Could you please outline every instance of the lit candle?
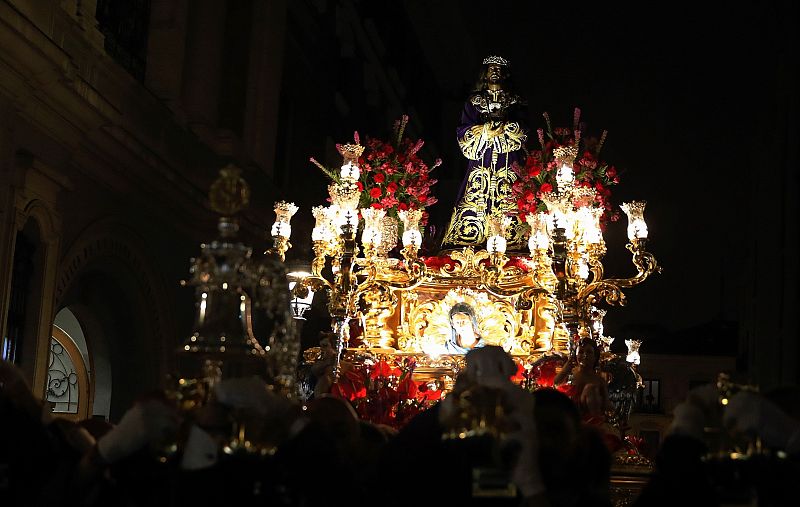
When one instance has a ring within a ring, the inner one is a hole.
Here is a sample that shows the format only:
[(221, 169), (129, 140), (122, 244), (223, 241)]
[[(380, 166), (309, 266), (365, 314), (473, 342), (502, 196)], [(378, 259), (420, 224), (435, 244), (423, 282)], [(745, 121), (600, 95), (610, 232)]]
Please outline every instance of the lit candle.
[(634, 201), (630, 203), (623, 203), (620, 207), (625, 212), (628, 217), (629, 223), (627, 230), (628, 238), (632, 241), (635, 239), (646, 239), (648, 236), (648, 229), (643, 216), (646, 201)]

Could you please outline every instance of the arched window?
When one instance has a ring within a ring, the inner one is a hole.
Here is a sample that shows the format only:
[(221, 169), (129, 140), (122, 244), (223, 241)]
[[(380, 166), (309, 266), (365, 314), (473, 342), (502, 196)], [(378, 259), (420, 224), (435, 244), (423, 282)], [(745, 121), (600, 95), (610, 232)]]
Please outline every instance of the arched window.
[(48, 375), (45, 396), (45, 401), (50, 404), (52, 413), (75, 420), (81, 420), (88, 417), (91, 404), (91, 394), (89, 372), (80, 350), (74, 340), (60, 327), (54, 324), (51, 338), (48, 362)]

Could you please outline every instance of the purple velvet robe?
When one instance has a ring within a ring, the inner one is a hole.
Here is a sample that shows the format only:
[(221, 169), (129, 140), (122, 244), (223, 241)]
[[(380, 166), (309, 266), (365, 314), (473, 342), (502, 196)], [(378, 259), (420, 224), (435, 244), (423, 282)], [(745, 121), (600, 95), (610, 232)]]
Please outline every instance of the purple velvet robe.
[(517, 177), (512, 167), (514, 161), (524, 166), (526, 133), (524, 122), (524, 105), (518, 96), (503, 91), (495, 92), (485, 90), (471, 95), (465, 104), (457, 134), (458, 143), (464, 156), (468, 159), (467, 171), (456, 200), (456, 205), (442, 241), (442, 250), (462, 248), (466, 246), (483, 247), (487, 239), (488, 217), (497, 213), (512, 217), (512, 222), (506, 233), (509, 251), (524, 249), (524, 230), (518, 220), (516, 203), (511, 195), (511, 186)]

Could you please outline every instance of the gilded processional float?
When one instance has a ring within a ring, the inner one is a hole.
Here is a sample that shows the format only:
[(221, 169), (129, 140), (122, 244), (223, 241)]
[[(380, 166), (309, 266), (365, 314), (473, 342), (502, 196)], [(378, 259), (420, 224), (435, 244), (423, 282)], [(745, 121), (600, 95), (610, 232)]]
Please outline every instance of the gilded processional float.
[[(600, 158), (606, 135), (590, 136), (576, 108), (569, 127), (554, 127), (546, 112), (543, 127), (531, 131), (526, 124), (525, 102), (506, 87), (510, 66), (501, 56), (484, 59), (480, 81), (465, 103), (456, 137), (468, 167), (440, 245), (422, 247), (436, 180), (431, 174), (441, 162), (427, 164), (419, 154), (424, 142), (406, 137), (407, 116), (396, 121), (390, 140), (355, 136), (351, 143), (337, 145), (343, 164), (333, 170), (311, 159), (329, 178), (329, 204), (314, 207), (313, 254), (309, 272), (288, 272), (284, 257), (290, 246), (291, 220), (299, 207), (284, 201), (275, 204), (276, 219), (269, 232), (274, 245), (258, 258), (238, 238), (238, 214), (249, 202), (249, 188), (236, 167), (225, 167), (210, 191), (210, 205), (220, 215), (217, 239), (201, 246), (201, 255), (192, 260), (191, 279), (184, 282), (196, 290), (196, 320), (192, 334), (181, 344), (174, 397), (187, 413), (205, 404), (214, 385), (222, 379), (256, 375), (270, 379), (271, 389), (292, 401), (303, 401), (327, 393), (349, 400), (363, 420), (398, 428), (451, 391), (470, 349), (499, 346), (515, 359), (517, 371), (512, 380), (531, 390), (555, 386), (584, 408), (586, 422), (602, 425), (616, 441), (615, 463), (629, 467), (622, 474), (650, 471), (652, 465), (626, 440), (625, 429), (642, 382), (637, 372), (639, 340), (627, 340), (628, 354), (613, 354), (602, 324), (608, 306), (625, 305), (625, 291), (662, 269), (646, 248), (648, 234), (643, 201), (622, 203), (634, 273), (627, 277), (606, 277), (603, 264), (606, 247), (602, 232), (619, 218), (609, 190), (620, 181), (615, 167)], [(324, 292), (332, 330), (317, 346), (302, 352), (293, 317), (301, 299)], [(490, 432), (497, 409), (465, 404), (459, 427), (450, 428), (456, 438)], [(275, 451), (268, 445), (257, 446), (247, 435), (246, 423), (238, 420), (224, 453)], [(620, 490), (635, 490), (642, 477), (622, 480)], [(267, 326), (254, 331), (253, 313), (263, 315)]]
[[(509, 65), (501, 56), (484, 59), (479, 85), (465, 102), (456, 137), (468, 168), (438, 250), (421, 251), (428, 207), (437, 202), (431, 191), (436, 182), (431, 173), (442, 161), (428, 165), (418, 154), (424, 142), (405, 137), (408, 116), (396, 121), (390, 140), (367, 138), (363, 144), (357, 132), (351, 143), (337, 145), (343, 164), (335, 170), (311, 159), (330, 179), (328, 205), (314, 207), (313, 252), (310, 273), (293, 273), (293, 294), (299, 298), (324, 291), (333, 325), (329, 340), (303, 352), (301, 389), (305, 398), (326, 391), (350, 400), (364, 419), (398, 427), (449, 391), (464, 363), (464, 354), (473, 348), (496, 344), (514, 357), (519, 369), (514, 379), (530, 389), (556, 386), (577, 400), (581, 397), (581, 376), (569, 374), (573, 367), (603, 378), (603, 419), (622, 434), (642, 382), (636, 370), (639, 340), (628, 340), (628, 355), (613, 354), (603, 328), (604, 306), (625, 304), (624, 290), (639, 284), (661, 268), (646, 249), (647, 237), (643, 200), (620, 205), (628, 220), (627, 232), (635, 273), (625, 278), (606, 277), (602, 261), (606, 251), (602, 230), (620, 217), (612, 203), (610, 188), (619, 182), (616, 168), (599, 158), (607, 133), (595, 138), (587, 134), (576, 107), (570, 127), (554, 127), (547, 112), (544, 126), (531, 133), (526, 125), (525, 101), (506, 88)], [(282, 258), (289, 247), (290, 221), (298, 207), (281, 201), (275, 205), (276, 220), (272, 228), (273, 251)]]

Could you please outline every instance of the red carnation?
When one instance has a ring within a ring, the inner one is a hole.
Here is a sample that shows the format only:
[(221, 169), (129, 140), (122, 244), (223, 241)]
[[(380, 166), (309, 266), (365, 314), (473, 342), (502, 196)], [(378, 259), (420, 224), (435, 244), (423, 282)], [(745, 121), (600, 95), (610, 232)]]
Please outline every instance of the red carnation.
[(387, 185), (386, 189), (387, 193), (393, 193), (397, 190), (398, 186), (397, 183), (393, 182), (391, 182)]
[(551, 184), (549, 183), (543, 183), (540, 188), (540, 191), (543, 193), (547, 193), (552, 192), (553, 188)]
[(382, 190), (378, 187), (372, 187), (374, 188), (370, 189), (369, 194), (373, 199), (377, 199), (381, 197), (382, 194)]
[(376, 173), (373, 178), (376, 183), (381, 183), (385, 181), (385, 175), (382, 173)]
[(364, 190), (364, 186), (362, 182), (358, 181), (360, 182), (356, 182), (356, 185), (359, 191), (363, 191)]

